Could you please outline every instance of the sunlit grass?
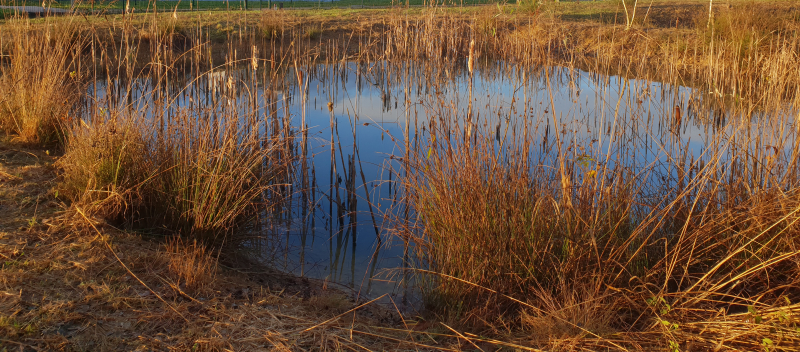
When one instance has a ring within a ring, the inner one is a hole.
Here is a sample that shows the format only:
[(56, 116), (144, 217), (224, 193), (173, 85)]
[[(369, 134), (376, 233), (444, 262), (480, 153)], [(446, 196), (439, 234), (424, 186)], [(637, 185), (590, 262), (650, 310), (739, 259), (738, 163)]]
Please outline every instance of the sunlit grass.
[[(793, 316), (799, 313), (798, 191), (796, 131), (789, 131), (800, 97), (800, 71), (795, 61), (800, 43), (792, 11), (766, 18), (738, 5), (721, 9), (710, 21), (703, 11), (681, 18), (673, 33), (669, 15), (655, 13), (626, 29), (623, 20), (611, 24), (602, 11), (620, 12), (616, 3), (603, 2), (594, 9), (591, 4), (503, 5), (482, 8), (260, 13), (232, 11), (222, 13), (88, 16), (78, 37), (75, 31), (52, 32), (49, 26), (76, 18), (7, 21), (2, 50), (9, 60), (2, 73), (2, 127), (16, 139), (26, 143), (64, 143), (65, 155), (60, 160), (59, 194), (88, 215), (144, 232), (185, 237), (167, 245), (174, 285), (200, 290), (214, 280), (213, 264), (201, 243), (218, 244), (232, 240), (261, 214), (268, 214), (282, 195), (276, 189), (295, 184), (296, 141), (302, 135), (273, 108), (269, 117), (258, 111), (268, 105), (251, 91), (284, 88), (286, 69), (351, 60), (397, 68), (410, 61), (426, 70), (424, 79), (435, 86), (466, 70), (470, 77), (495, 60), (511, 64), (502, 75), (516, 79), (538, 67), (581, 68), (605, 77), (616, 75), (689, 86), (701, 93), (692, 118), (713, 129), (723, 111), (734, 131), (697, 159), (676, 139), (649, 148), (628, 144), (620, 130), (595, 131), (597, 139), (612, 138), (614, 148), (578, 155), (576, 141), (560, 138), (557, 126), (545, 137), (536, 127), (555, 123), (545, 106), (534, 106), (524, 120), (515, 122), (513, 138), (500, 140), (500, 128), (466, 117), (453, 102), (429, 101), (423, 107), (434, 122), (402, 157), (404, 198), (412, 210), (409, 218), (398, 219), (402, 239), (414, 244), (427, 305), (447, 325), (531, 346), (552, 349), (712, 349), (718, 346), (742, 349), (775, 349), (800, 343)], [(680, 130), (681, 111), (651, 118), (669, 134)], [(123, 94), (103, 100), (85, 87), (113, 81)], [(199, 81), (214, 87), (211, 99), (190, 101), (184, 94)], [(244, 64), (253, 66), (249, 82), (234, 82), (224, 71)], [(667, 162), (643, 165), (629, 156), (660, 151)], [(136, 79), (151, 80), (155, 93), (134, 97)], [(770, 138), (764, 131), (774, 123), (788, 139)], [(670, 177), (674, 190), (642, 175)], [(213, 82), (206, 78), (220, 71), (223, 78)], [(638, 116), (636, 111), (624, 111), (621, 116)], [(548, 148), (534, 152), (544, 139)], [(180, 98), (191, 103), (177, 108)]]

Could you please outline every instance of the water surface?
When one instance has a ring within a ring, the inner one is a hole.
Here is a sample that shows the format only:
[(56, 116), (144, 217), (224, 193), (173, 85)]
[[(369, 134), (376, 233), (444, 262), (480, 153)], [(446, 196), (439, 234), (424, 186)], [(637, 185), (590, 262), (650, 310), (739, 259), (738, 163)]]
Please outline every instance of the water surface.
[[(239, 110), (260, 117), (265, 134), (275, 121), (289, 129), (295, 138), (294, 152), (299, 161), (285, 193), (292, 197), (277, 215), (267, 217), (256, 232), (270, 245), (259, 246), (260, 260), (283, 271), (345, 285), (366, 298), (388, 293), (402, 303), (408, 295), (403, 268), (411, 261), (409, 246), (397, 237), (394, 219), (412, 217), (403, 201), (402, 186), (394, 182), (403, 175), (403, 162), (408, 154), (422, 149), (430, 140), (430, 128), (436, 124), (448, 123), (451, 130), (465, 129), (468, 115), (484, 138), (493, 138), (496, 144), (512, 143), (525, 127), (536, 137), (530, 153), (537, 166), (554, 167), (557, 162), (556, 142), (560, 142), (566, 159), (580, 166), (576, 179), (601, 165), (612, 168), (619, 163), (635, 173), (646, 193), (659, 198), (674, 190), (680, 178), (675, 159), (678, 154), (692, 163), (705, 157), (732, 158), (731, 151), (719, 153), (731, 144), (731, 139), (744, 134), (761, 136), (763, 146), (785, 146), (794, 134), (792, 109), (773, 111), (767, 114), (751, 108), (745, 115), (734, 106), (719, 107), (724, 98), (685, 86), (557, 67), (515, 67), (500, 63), (484, 64), (471, 76), (462, 65), (409, 64), (381, 62), (367, 64), (351, 62), (278, 71), (228, 66), (198, 75), (184, 74), (162, 80), (138, 79), (131, 95), (123, 97), (117, 81), (97, 84), (97, 95), (128, 102), (131, 109), (178, 109), (192, 106)], [(152, 105), (147, 102), (159, 93), (176, 97), (171, 105)], [(784, 149), (774, 148), (774, 155), (784, 154)]]

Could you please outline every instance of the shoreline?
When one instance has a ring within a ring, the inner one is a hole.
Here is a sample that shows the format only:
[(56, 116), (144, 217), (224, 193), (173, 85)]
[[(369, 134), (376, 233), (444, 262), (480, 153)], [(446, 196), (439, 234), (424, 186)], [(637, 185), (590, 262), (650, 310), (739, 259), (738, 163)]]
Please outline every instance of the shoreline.
[[(298, 343), (312, 349), (323, 347), (317, 339), (322, 335), (328, 342), (385, 347), (386, 340), (367, 336), (353, 340), (347, 337), (345, 326), (370, 332), (373, 325), (403, 330), (405, 319), (387, 307), (354, 299), (352, 294), (321, 282), (278, 272), (238, 258), (224, 260), (204, 277), (197, 278), (203, 283), (192, 290), (179, 278), (181, 274), (164, 269), (176, 263), (185, 265), (163, 240), (147, 239), (136, 233), (120, 230), (102, 221), (84, 219), (76, 210), (65, 207), (51, 187), (56, 179), (54, 162), (58, 158), (42, 148), (30, 148), (8, 143), (7, 136), (0, 144), (0, 185), (3, 190), (1, 208), (4, 215), (0, 224), (0, 255), (3, 261), (0, 271), (0, 330), (7, 339), (0, 339), (0, 347), (44, 348), (48, 350), (96, 350), (173, 349), (221, 348), (248, 349), (254, 337), (263, 343), (271, 341), (274, 348), (288, 347)], [(397, 338), (394, 334), (375, 331), (374, 334)]]
[[(263, 99), (274, 108), (262, 116), (256, 98), (250, 115), (208, 104), (170, 116), (159, 132), (141, 111), (117, 101), (118, 115), (83, 129), (73, 115), (105, 117), (108, 110), (74, 113), (70, 107), (93, 97), (77, 92), (116, 74), (127, 93), (139, 78), (172, 83), (170, 75), (187, 67), (195, 79), (217, 67), (248, 63), (265, 87), (303, 82), (303, 65), (381, 62), (400, 73), (398, 62), (420, 63), (422, 76), (455, 72), (473, 80), (473, 64), (502, 60), (525, 68), (564, 67), (665, 83), (686, 82), (702, 90), (706, 118), (725, 105), (744, 118), (786, 104), (800, 108), (800, 68), (794, 62), (800, 49), (800, 4), (762, 0), (763, 15), (733, 1), (721, 3), (707, 26), (700, 1), (684, 1), (670, 8), (661, 0), (638, 22), (620, 23), (620, 7), (611, 2), (555, 4), (534, 8), (519, 6), (413, 9), (241, 12), (79, 17), (3, 22), (3, 78), (0, 99), (8, 106), (2, 128), (13, 129), (20, 110), (40, 125), (0, 139), (0, 336), (0, 347), (58, 350), (193, 350), (308, 349), (317, 350), (456, 349), (518, 347), (492, 338), (533, 346), (601, 348), (709, 346), (725, 336), (727, 325), (749, 330), (729, 345), (774, 347), (771, 339), (749, 341), (773, 330), (761, 318), (788, 333), (797, 310), (791, 267), (779, 263), (797, 255), (792, 229), (796, 222), (792, 179), (769, 180), (772, 166), (796, 168), (797, 154), (781, 160), (778, 147), (747, 132), (741, 154), (709, 164), (678, 146), (674, 164), (657, 165), (679, 173), (681, 193), (663, 195), (667, 205), (642, 203), (635, 162), (609, 167), (588, 154), (582, 165), (573, 141), (549, 145), (561, 167), (536, 182), (527, 162), (497, 159), (519, 147), (473, 138), (472, 126), (459, 129), (460, 107), (443, 103), (438, 120), (405, 155), (405, 179), (394, 179), (409, 190), (407, 204), (428, 212), (397, 226), (398, 237), (442, 251), (428, 263), (455, 261), (453, 266), (429, 274), (445, 277), (426, 288), (438, 295), (421, 315), (405, 316), (398, 308), (358, 297), (332, 284), (280, 272), (233, 254), (175, 237), (179, 233), (211, 243), (234, 236), (242, 220), (260, 211), (269, 211), (297, 186), (296, 161), (307, 162), (306, 129), (293, 127), (287, 104), (279, 117), (276, 96)], [(53, 78), (49, 99), (28, 110), (26, 97), (42, 96), (41, 78), (19, 63), (39, 58)], [(548, 107), (533, 106), (523, 121), (549, 127)], [(652, 121), (681, 124), (682, 111), (669, 105)], [(162, 231), (172, 238), (118, 229), (117, 222)], [(751, 280), (731, 296), (730, 281), (725, 271)], [(167, 87), (159, 100), (143, 101), (157, 110), (174, 102)], [(354, 156), (345, 197), (357, 198)], [(748, 247), (767, 233), (781, 247)], [(523, 151), (541, 140), (524, 125)], [(61, 45), (64, 56), (51, 66), (52, 55), (37, 54)], [(334, 123), (333, 102), (320, 101), (319, 110)], [(633, 208), (649, 209), (642, 218), (657, 224), (644, 224), (629, 214)], [(615, 140), (620, 149), (636, 155), (636, 145)], [(68, 35), (49, 41), (64, 20)], [(40, 145), (65, 144), (65, 155)], [(579, 320), (595, 316), (598, 326), (584, 327)], [(485, 177), (487, 165), (502, 178)], [(684, 265), (684, 274), (673, 271), (670, 263)], [(475, 131), (492, 137), (491, 125)], [(239, 130), (243, 117), (256, 122)], [(607, 180), (617, 189), (594, 187)], [(41, 39), (26, 50), (21, 43)], [(469, 231), (452, 238), (466, 223)], [(338, 211), (344, 217), (336, 183)], [(761, 303), (751, 291), (770, 299)], [(337, 161), (331, 132), (331, 153)], [(218, 124), (194, 124), (195, 119)], [(500, 123), (494, 135), (500, 141)]]

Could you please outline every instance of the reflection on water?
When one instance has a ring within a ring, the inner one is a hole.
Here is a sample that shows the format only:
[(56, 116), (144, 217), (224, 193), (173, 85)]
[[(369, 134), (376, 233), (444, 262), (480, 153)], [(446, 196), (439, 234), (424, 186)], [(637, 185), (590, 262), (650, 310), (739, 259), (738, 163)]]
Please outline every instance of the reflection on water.
[[(290, 199), (267, 211), (256, 232), (269, 246), (259, 245), (261, 260), (283, 271), (343, 284), (367, 296), (393, 293), (408, 294), (402, 270), (384, 271), (403, 267), (409, 262), (407, 245), (393, 235), (392, 216), (411, 217), (403, 201), (402, 188), (393, 182), (402, 175), (402, 164), (410, 152), (424, 147), (421, 143), (435, 124), (449, 124), (444, 130), (469, 129), (484, 131), (480, 138), (494, 138), (496, 144), (512, 143), (523, 130), (538, 137), (539, 145), (530, 147), (539, 168), (556, 166), (554, 146), (558, 140), (571, 163), (600, 162), (611, 168), (618, 162), (635, 171), (649, 164), (648, 170), (659, 170), (640, 177), (655, 197), (671, 192), (682, 178), (669, 159), (678, 154), (698, 161), (709, 148), (719, 148), (742, 129), (764, 136), (766, 145), (780, 145), (789, 135), (792, 111), (763, 120), (756, 109), (747, 109), (746, 115), (719, 108), (719, 97), (682, 86), (560, 68), (519, 68), (498, 63), (483, 67), (473, 78), (459, 65), (376, 63), (345, 63), (271, 71), (247, 66), (136, 81), (129, 92), (120, 78), (91, 87), (99, 105), (121, 106), (167, 120), (174, 109), (235, 109), (260, 120), (241, 122), (258, 126), (266, 134), (283, 133), (291, 143), (285, 150), (298, 160), (277, 193)], [(170, 104), (152, 104), (156, 95), (170, 96)], [(752, 123), (734, 124), (727, 120), (746, 120)], [(463, 118), (442, 119), (444, 114)]]

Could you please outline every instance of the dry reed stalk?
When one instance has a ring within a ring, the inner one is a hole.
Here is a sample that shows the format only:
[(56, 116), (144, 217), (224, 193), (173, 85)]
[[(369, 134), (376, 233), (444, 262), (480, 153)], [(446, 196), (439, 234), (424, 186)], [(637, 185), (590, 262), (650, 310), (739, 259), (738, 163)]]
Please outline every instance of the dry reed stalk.
[(474, 66), (475, 60), (475, 42), (473, 38), (472, 40), (470, 40), (469, 48), (468, 61), (468, 70), (471, 76), (473, 73)]

